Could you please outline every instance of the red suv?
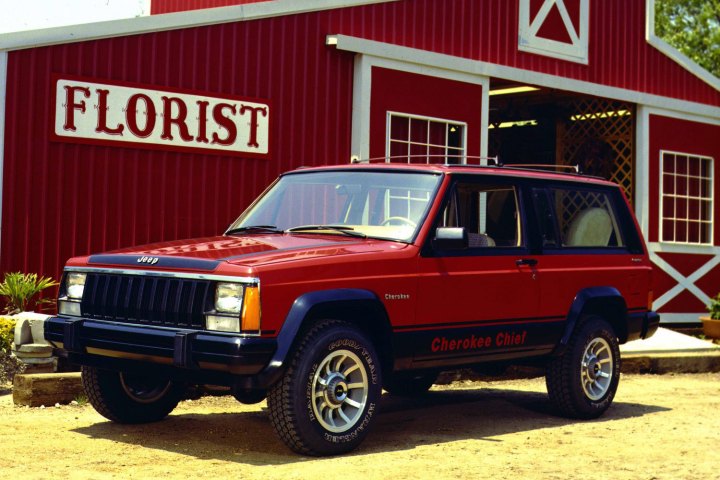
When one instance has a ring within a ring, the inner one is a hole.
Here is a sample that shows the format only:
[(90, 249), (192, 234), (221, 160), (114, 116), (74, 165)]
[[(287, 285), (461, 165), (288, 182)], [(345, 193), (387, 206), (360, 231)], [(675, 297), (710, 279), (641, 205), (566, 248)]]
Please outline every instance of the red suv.
[(653, 335), (660, 318), (651, 309), (651, 265), (639, 228), (619, 186), (591, 177), (510, 168), (451, 165), (361, 164), (296, 170), (280, 176), (221, 236), (163, 243), (70, 259), (65, 267), (59, 298), (59, 314), (46, 322), (45, 336), (72, 362), (82, 366), (82, 379), (90, 401), (100, 414), (115, 422), (137, 423), (161, 420), (174, 409), (189, 384), (229, 385), (238, 401), (251, 404), (267, 399), (271, 422), (280, 438), (294, 451), (315, 456), (351, 451), (363, 440), (377, 415), (382, 389), (396, 395), (418, 395), (428, 390), (441, 370), (495, 363), (532, 363), (546, 366), (548, 395), (561, 413), (580, 419), (600, 416), (613, 400), (619, 380), (621, 343)]

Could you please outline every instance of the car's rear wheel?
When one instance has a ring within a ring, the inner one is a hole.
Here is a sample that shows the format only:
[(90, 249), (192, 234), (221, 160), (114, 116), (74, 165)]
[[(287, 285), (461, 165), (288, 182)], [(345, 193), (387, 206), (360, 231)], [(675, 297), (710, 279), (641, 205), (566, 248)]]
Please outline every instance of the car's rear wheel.
[(595, 316), (583, 317), (577, 330), (569, 342), (564, 353), (547, 366), (546, 383), (550, 399), (564, 415), (575, 418), (593, 419), (603, 414), (611, 404), (618, 386), (620, 370), (620, 356), (618, 340), (611, 325), (601, 317)]
[(365, 437), (378, 411), (378, 403), (381, 393), (380, 364), (372, 344), (364, 334), (348, 323), (330, 320), (318, 323), (305, 335), (290, 359), (288, 367), (282, 379), (269, 390), (268, 401), (271, 422), (280, 439), (292, 450), (306, 455), (333, 455), (347, 452), (357, 447)]
[(184, 392), (184, 387), (171, 381), (166, 378), (148, 374), (129, 373), (104, 370), (95, 367), (83, 366), (81, 376), (84, 388), (90, 402), (100, 414), (112, 421), (120, 423), (146, 423), (160, 420), (166, 417), (177, 405), (181, 399)]

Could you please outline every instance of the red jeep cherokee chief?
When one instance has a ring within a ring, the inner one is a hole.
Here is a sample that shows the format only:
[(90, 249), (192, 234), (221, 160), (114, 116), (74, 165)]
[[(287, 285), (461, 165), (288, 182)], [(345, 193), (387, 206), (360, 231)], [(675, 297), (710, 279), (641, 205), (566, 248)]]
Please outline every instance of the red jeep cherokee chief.
[(639, 228), (618, 185), (585, 176), (505, 168), (450, 165), (361, 164), (296, 170), (283, 175), (248, 208), (222, 236), (150, 245), (72, 259), (66, 264), (59, 296), (59, 315), (46, 321), (45, 336), (72, 362), (82, 366), (82, 379), (90, 401), (98, 412), (114, 422), (137, 423), (161, 420), (174, 409), (188, 384), (227, 385), (241, 403), (267, 401), (272, 425), (286, 446), (302, 454), (323, 455), (350, 451), (362, 441), (377, 416), (382, 389), (397, 395), (421, 394), (431, 387), (439, 371), (496, 362), (545, 364), (548, 394), (560, 413), (577, 418), (596, 418), (610, 406), (618, 386), (620, 366), (619, 343), (653, 335), (660, 317), (651, 310), (651, 265)]

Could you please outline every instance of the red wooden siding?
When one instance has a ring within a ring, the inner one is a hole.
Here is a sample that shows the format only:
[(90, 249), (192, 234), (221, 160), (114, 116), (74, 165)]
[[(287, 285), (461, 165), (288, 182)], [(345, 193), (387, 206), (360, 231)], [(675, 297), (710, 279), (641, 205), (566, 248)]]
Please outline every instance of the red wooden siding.
[[(589, 66), (518, 51), (518, 0), (405, 0), (375, 5), (334, 10), (312, 14), (320, 17), (327, 34), (339, 33), (436, 52), (607, 85), (720, 106), (720, 92), (691, 74), (645, 41), (645, 0), (606, 0), (590, 2), (589, 45)], [(177, 9), (202, 8), (197, 5), (218, 6), (254, 2), (245, 0), (154, 0), (153, 10), (165, 4), (175, 5)], [(566, 2), (573, 18), (578, 15), (576, 2)], [(537, 9), (538, 2), (530, 2)]]
[[(347, 162), (350, 157), (353, 55), (323, 45), (327, 34), (344, 34), (566, 77), (720, 106), (720, 93), (690, 74), (644, 42), (644, 0), (604, 0), (591, 2), (589, 66), (517, 51), (518, 1), (496, 0), (407, 0), (290, 16), (73, 43), (9, 52), (8, 67), (0, 271), (22, 270), (58, 276), (67, 257), (158, 240), (208, 235), (220, 232), (280, 172), (302, 165)], [(271, 159), (261, 159), (50, 142), (52, 73), (266, 99), (272, 102)]]
[[(482, 87), (478, 85), (375, 67), (372, 72), (372, 84), (370, 130), (370, 157), (375, 158), (386, 156), (386, 112), (391, 111), (429, 117), (435, 117), (467, 123), (468, 128), (467, 137), (466, 154), (470, 156), (480, 156), (480, 124)], [(443, 92), (440, 96), (437, 92)]]
[(203, 9), (235, 5), (241, 5), (251, 3), (257, 3), (272, 0), (151, 0), (151, 15), (162, 14), (183, 11)]
[[(324, 47), (325, 30), (318, 17), (309, 15), (127, 37), (10, 52), (9, 56), (0, 272), (20, 270), (58, 276), (67, 257), (154, 241), (218, 234), (279, 174), (296, 166), (349, 162), (353, 56)], [(51, 73), (68, 74), (272, 100), (271, 158), (262, 159), (51, 142)]]

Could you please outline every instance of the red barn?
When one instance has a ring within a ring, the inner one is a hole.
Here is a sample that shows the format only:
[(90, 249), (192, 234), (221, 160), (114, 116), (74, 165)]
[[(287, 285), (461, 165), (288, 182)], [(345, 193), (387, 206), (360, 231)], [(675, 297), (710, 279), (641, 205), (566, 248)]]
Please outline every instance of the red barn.
[(718, 210), (720, 143), (720, 81), (654, 36), (653, 0), (260, 0), (154, 0), (150, 17), (3, 35), (0, 39), (0, 156), (1, 192), (0, 271), (37, 272), (58, 277), (66, 257), (142, 243), (215, 234), (223, 230), (280, 172), (304, 165), (345, 163), (357, 158), (421, 155), (498, 157), (504, 163), (581, 165), (585, 171), (620, 182), (633, 203), (657, 267), (654, 304), (666, 323), (693, 322), (720, 287), (720, 223), (714, 222)]

